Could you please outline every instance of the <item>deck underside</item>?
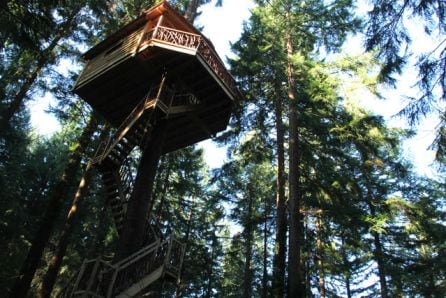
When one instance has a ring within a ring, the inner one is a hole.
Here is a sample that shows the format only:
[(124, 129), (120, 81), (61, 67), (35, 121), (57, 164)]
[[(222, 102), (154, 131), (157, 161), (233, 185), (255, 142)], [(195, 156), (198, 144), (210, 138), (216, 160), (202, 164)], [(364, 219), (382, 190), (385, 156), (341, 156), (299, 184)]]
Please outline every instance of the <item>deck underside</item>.
[(176, 150), (208, 138), (220, 131), (224, 130), (228, 124), (232, 101), (220, 84), (210, 73), (206, 67), (197, 56), (178, 52), (157, 47), (149, 47), (135, 56), (128, 57), (88, 82), (76, 87), (74, 91), (87, 102), (114, 126), (118, 126), (128, 115), (136, 104), (143, 98), (150, 88), (159, 84), (163, 73), (167, 73), (168, 82), (182, 92), (192, 92), (202, 104), (200, 109), (196, 111), (174, 116), (169, 120), (168, 130), (163, 149), (164, 153)]

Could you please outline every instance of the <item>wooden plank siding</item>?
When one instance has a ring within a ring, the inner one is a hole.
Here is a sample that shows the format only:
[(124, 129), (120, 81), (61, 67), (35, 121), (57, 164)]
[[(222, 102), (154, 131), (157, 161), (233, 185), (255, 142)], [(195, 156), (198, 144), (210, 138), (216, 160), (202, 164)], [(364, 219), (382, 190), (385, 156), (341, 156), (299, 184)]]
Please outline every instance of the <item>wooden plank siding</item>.
[(91, 80), (105, 72), (109, 69), (118, 65), (134, 54), (143, 33), (143, 27), (142, 27), (122, 39), (117, 41), (113, 44), (106, 50), (89, 61), (86, 65), (84, 70), (81, 75), (78, 79), (75, 85), (79, 88), (84, 84), (88, 83)]

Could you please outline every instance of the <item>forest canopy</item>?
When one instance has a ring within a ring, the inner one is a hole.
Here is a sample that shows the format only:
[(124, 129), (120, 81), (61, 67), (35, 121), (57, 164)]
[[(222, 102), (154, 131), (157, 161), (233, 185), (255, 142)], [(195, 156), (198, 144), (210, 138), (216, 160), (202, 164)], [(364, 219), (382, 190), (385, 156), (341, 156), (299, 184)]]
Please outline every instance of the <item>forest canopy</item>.
[[(103, 260), (104, 268), (114, 268), (138, 252), (139, 278), (148, 277), (147, 268), (153, 266), (168, 245), (176, 272), (170, 278), (164, 273), (137, 293), (159, 297), (442, 297), (446, 291), (446, 218), (444, 170), (445, 160), (446, 2), (430, 0), (370, 0), (365, 15), (357, 9), (365, 1), (345, 0), (254, 0), (250, 12), (224, 61), (240, 92), (240, 100), (233, 104), (228, 128), (211, 139), (228, 153), (218, 168), (209, 168), (202, 146), (194, 144), (156, 157), (157, 140), (164, 140), (159, 128), (170, 118), (154, 123), (141, 116), (148, 125), (130, 131), (139, 137), (136, 145), (121, 136), (116, 150), (126, 151), (119, 168), (91, 165), (103, 145), (123, 131), (71, 90), (84, 67), (81, 55), (159, 2), (154, 0), (103, 0), (53, 1), (7, 0), (0, 3), (0, 240), (0, 297), (65, 297), (82, 282), (78, 277), (85, 260)], [(384, 117), (361, 106), (365, 96), (387, 102), (381, 88), (397, 88), (406, 84), (399, 75), (409, 70), (417, 72), (416, 96), (398, 95), (407, 103), (397, 115), (409, 123), (404, 127), (389, 126)], [(431, 148), (436, 152), (434, 177), (421, 175), (405, 152), (406, 141), (413, 137), (425, 116), (440, 119)], [(221, 10), (231, 0), (172, 0), (168, 3), (186, 20), (200, 30), (207, 27), (200, 21), (206, 12), (205, 5)], [(31, 104), (42, 101), (45, 95), (54, 101), (48, 111), (61, 128), (49, 135), (40, 135), (31, 122)], [(414, 22), (423, 27), (424, 34), (433, 41), (433, 47), (423, 54), (414, 50), (417, 39), (410, 29)], [(145, 213), (140, 239), (125, 243), (122, 236), (133, 229), (131, 212)], [(353, 55), (345, 50), (353, 37), (363, 40), (363, 53)], [(111, 271), (102, 269), (96, 290), (101, 292)], [(135, 274), (128, 274), (120, 279), (115, 277), (130, 292)], [(190, 86), (182, 86), (191, 102), (196, 99)], [(190, 84), (191, 78), (177, 78), (177, 86)], [(125, 201), (117, 213), (113, 199)], [(195, 109), (189, 119), (199, 123)], [(156, 170), (145, 173), (144, 163)], [(180, 62), (183, 53), (171, 61)], [(201, 95), (211, 89), (203, 86)], [(187, 114), (192, 106), (182, 107)]]

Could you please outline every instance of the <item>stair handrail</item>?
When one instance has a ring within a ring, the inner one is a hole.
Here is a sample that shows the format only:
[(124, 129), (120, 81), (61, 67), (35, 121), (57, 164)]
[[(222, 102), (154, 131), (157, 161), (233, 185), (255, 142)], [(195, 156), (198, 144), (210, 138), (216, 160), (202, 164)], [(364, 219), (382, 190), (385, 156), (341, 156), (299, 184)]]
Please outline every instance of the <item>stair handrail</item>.
[[(107, 262), (100, 257), (99, 258), (88, 260), (84, 260), (78, 274), (72, 287), (68, 297), (72, 297), (77, 294), (86, 294), (91, 296), (96, 294), (97, 287), (98, 287), (101, 281), (100, 276), (102, 272), (111, 270), (113, 266)], [(87, 266), (91, 263), (93, 267), (91, 270), (87, 270)], [(103, 268), (108, 268), (107, 270)]]
[[(100, 297), (104, 294), (108, 297), (114, 297), (116, 289), (119, 293), (125, 290), (118, 287), (122, 286), (127, 287), (126, 283), (115, 283), (119, 280), (122, 280), (122, 277), (118, 279), (118, 274), (136, 263), (146, 257), (150, 257), (139, 266), (134, 267), (135, 271), (124, 272), (124, 278), (131, 286), (139, 281), (142, 276), (147, 276), (159, 270), (163, 272), (160, 276), (166, 273), (170, 274), (173, 278), (178, 278), (182, 264), (184, 253), (184, 244), (171, 235), (169, 238), (163, 241), (157, 240), (118, 262), (114, 264), (111, 264), (100, 257), (83, 262), (73, 286), (65, 289), (63, 295), (67, 294), (71, 296), (78, 294), (90, 295)], [(131, 280), (125, 279), (126, 276), (133, 276), (138, 276), (137, 280)], [(144, 271), (138, 271), (141, 270), (141, 265)]]
[[(119, 289), (120, 284), (116, 283), (118, 279), (118, 274), (129, 268), (131, 266), (139, 263), (137, 262), (141, 260), (146, 257), (150, 257), (151, 259), (149, 263), (151, 266), (147, 268), (147, 272), (142, 272), (144, 276), (148, 275), (154, 272), (160, 266), (154, 266), (154, 262), (155, 255), (164, 244), (166, 242), (161, 242), (158, 240), (138, 251), (126, 258), (113, 265), (114, 268), (112, 278), (107, 291), (107, 297), (112, 297), (115, 293), (117, 285)], [(141, 275), (141, 272), (134, 271), (134, 273)], [(134, 280), (130, 282), (133, 284), (139, 280)], [(122, 291), (122, 290), (118, 290), (118, 292)]]
[[(101, 163), (104, 159), (111, 151), (120, 141), (143, 114), (146, 109), (152, 107), (156, 107), (159, 103), (163, 102), (162, 95), (166, 88), (167, 90), (166, 81), (167, 75), (168, 74), (164, 73), (161, 80), (160, 84), (155, 87), (153, 85), (145, 95), (144, 95), (142, 100), (134, 107), (132, 111), (124, 120), (119, 126), (114, 133), (110, 136), (104, 149), (98, 160)], [(157, 90), (156, 95), (153, 97), (154, 90)]]
[(119, 142), (123, 138), (127, 132), (133, 125), (142, 115), (145, 109), (145, 104), (148, 99), (144, 95), (144, 97), (135, 107), (132, 111), (121, 124), (116, 130), (109, 138), (103, 152), (100, 156), (100, 161), (101, 163), (104, 159)]

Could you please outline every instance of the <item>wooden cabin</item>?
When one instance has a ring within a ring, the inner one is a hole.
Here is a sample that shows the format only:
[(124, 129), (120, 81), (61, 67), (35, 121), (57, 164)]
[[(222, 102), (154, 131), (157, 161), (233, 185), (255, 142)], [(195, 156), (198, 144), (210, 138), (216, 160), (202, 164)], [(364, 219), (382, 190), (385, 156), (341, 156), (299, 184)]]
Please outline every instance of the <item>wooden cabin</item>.
[(193, 97), (200, 107), (183, 113), (178, 113), (170, 118), (163, 153), (169, 152), (195, 143), (210, 137), (226, 128), (233, 103), (241, 97), (233, 79), (218, 56), (211, 42), (195, 28), (167, 2), (163, 1), (143, 12), (143, 14), (85, 53), (82, 57), (86, 62), (85, 68), (77, 80), (73, 91), (86, 101), (112, 124), (117, 127), (123, 122), (133, 109), (150, 90), (159, 83), (163, 74), (167, 73), (168, 82), (178, 95)]

